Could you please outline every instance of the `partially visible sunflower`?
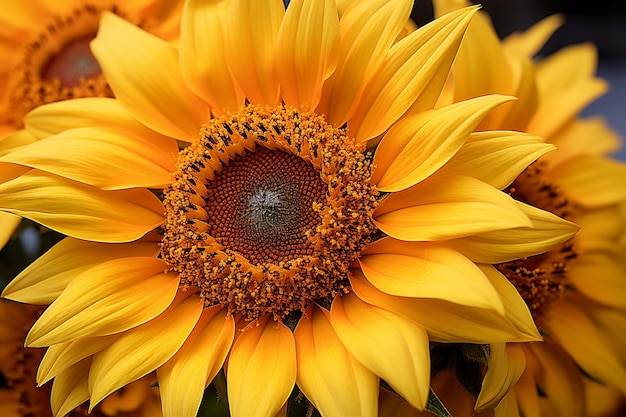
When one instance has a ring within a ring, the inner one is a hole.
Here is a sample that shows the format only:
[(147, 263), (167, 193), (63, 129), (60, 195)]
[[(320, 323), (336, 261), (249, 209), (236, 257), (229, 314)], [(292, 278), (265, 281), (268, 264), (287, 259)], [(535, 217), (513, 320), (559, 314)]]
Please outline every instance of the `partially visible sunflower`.
[[(43, 104), (74, 98), (99, 96), (112, 97), (112, 93), (97, 62), (89, 49), (89, 43), (97, 33), (100, 16), (103, 11), (111, 11), (166, 39), (173, 40), (178, 37), (182, 0), (144, 0), (130, 1), (92, 0), (66, 0), (58, 1), (28, 0), (20, 1), (0, 0), (0, 101), (0, 137), (23, 127), (23, 118), (31, 110)], [(4, 246), (19, 224), (21, 217), (0, 211), (0, 249)], [(17, 135), (0, 140), (0, 156), (31, 142), (31, 137)], [(4, 171), (0, 176), (0, 180), (4, 180)]]
[[(41, 348), (25, 348), (22, 343), (28, 331), (42, 310), (41, 306), (20, 304), (0, 299), (0, 373), (6, 386), (0, 386), (0, 416), (5, 417), (50, 417), (59, 413), (59, 403), (50, 403), (50, 383), (38, 388), (36, 381), (37, 368), (45, 350)], [(86, 405), (80, 406), (72, 410), (65, 410), (60, 414), (75, 417), (156, 417), (161, 415), (161, 408), (157, 389), (152, 386), (156, 378), (148, 376), (132, 383), (122, 391), (116, 392), (111, 395), (95, 408), (92, 413), (88, 414)], [(76, 381), (67, 380), (66, 383), (75, 383)]]
[[(607, 83), (595, 77), (596, 58), (594, 48), (587, 44), (568, 47), (547, 58), (533, 62), (532, 57), (562, 21), (558, 16), (546, 19), (527, 32), (515, 34), (501, 43), (486, 16), (480, 13), (471, 23), (455, 61), (446, 93), (440, 101), (440, 105), (489, 94), (513, 94), (520, 100), (499, 107), (482, 120), (476, 130), (509, 129), (520, 130), (541, 136), (558, 146), (558, 150), (544, 155), (517, 178), (507, 190), (513, 197), (567, 218), (581, 225), (581, 232), (575, 237), (543, 255), (513, 260), (484, 253), (475, 259), (479, 262), (502, 263), (497, 267), (515, 286), (527, 303), (546, 342), (524, 345), (526, 368), (514, 390), (496, 410), (496, 414), (510, 415), (583, 416), (587, 403), (595, 400), (584, 395), (585, 380), (590, 377), (626, 395), (626, 261), (623, 243), (625, 218), (623, 208), (626, 197), (626, 165), (606, 155), (620, 147), (620, 139), (600, 117), (585, 119), (578, 117), (579, 112), (590, 102), (607, 90)], [(455, 0), (435, 0), (438, 15), (466, 6), (467, 2)], [(467, 409), (460, 396), (449, 406)], [(467, 415), (474, 414), (471, 406)], [(480, 401), (474, 407), (481, 409)]]
[(195, 416), (205, 387), (223, 366), (226, 374), (230, 410), (234, 416), (273, 416), (285, 403), (296, 384), (323, 416), (376, 416), (380, 377), (417, 409), (425, 409), (429, 395), (429, 342), (499, 343), (540, 339), (527, 308), (511, 284), (492, 266), (477, 267), (475, 244), (486, 235), (509, 260), (540, 253), (571, 237), (579, 227), (554, 215), (517, 201), (493, 186), (510, 183), (529, 163), (554, 147), (537, 137), (510, 131), (471, 132), (489, 112), (512, 98), (487, 96), (434, 109), (458, 47), (476, 7), (455, 11), (407, 35), (405, 29), (413, 1), (374, 0), (353, 2), (340, 14), (332, 0), (298, 0), (285, 7), (281, 1), (187, 1), (184, 5), (179, 48), (174, 46), (107, 12), (91, 47), (116, 98), (83, 98), (38, 107), (25, 118), (25, 129), (17, 133), (35, 140), (0, 159), (15, 168), (0, 186), (0, 208), (43, 224), (68, 236), (25, 270), (3, 291), (6, 298), (33, 304), (50, 304), (26, 337), (27, 346), (47, 347), (38, 383), (65, 375), (88, 382), (89, 392), (76, 393), (67, 383), (51, 395), (69, 409), (89, 398), (92, 408), (110, 393), (156, 370), (165, 416)]

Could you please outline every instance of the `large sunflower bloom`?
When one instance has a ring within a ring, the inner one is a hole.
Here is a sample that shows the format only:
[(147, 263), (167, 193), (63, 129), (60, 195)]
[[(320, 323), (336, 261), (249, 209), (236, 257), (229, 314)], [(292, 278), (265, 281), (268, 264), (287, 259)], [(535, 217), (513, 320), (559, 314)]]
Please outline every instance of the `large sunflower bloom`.
[[(515, 389), (501, 408), (511, 413), (538, 416), (582, 416), (593, 398), (583, 395), (588, 376), (626, 395), (626, 364), (624, 331), (626, 324), (626, 260), (624, 256), (624, 222), (623, 208), (626, 197), (626, 166), (606, 155), (621, 145), (618, 136), (599, 118), (582, 119), (577, 115), (587, 104), (606, 91), (607, 83), (595, 77), (596, 56), (594, 48), (588, 44), (572, 46), (538, 62), (532, 62), (531, 58), (560, 23), (560, 17), (550, 17), (524, 34), (516, 34), (503, 42), (499, 41), (486, 16), (480, 14), (471, 24), (455, 61), (445, 103), (495, 93), (516, 95), (520, 101), (499, 107), (480, 123), (479, 129), (518, 129), (544, 137), (560, 149), (543, 156), (514, 181), (509, 190), (514, 197), (567, 218), (581, 225), (581, 232), (571, 240), (541, 256), (503, 263), (498, 267), (516, 287), (526, 301), (540, 330), (549, 339), (543, 344), (535, 343), (523, 346), (526, 358), (526, 369)], [(463, 6), (466, 2), (440, 0), (435, 3), (440, 14)], [(507, 260), (484, 256), (482, 262), (495, 263)]]
[[(65, 410), (90, 399), (92, 407), (120, 387), (156, 370), (165, 416), (195, 416), (205, 387), (224, 366), (232, 415), (272, 416), (283, 406), (295, 384), (324, 416), (376, 415), (380, 376), (416, 408), (424, 409), (429, 395), (429, 341), (499, 343), (540, 339), (527, 308), (509, 282), (491, 266), (480, 268), (459, 247), (485, 234), (512, 259), (545, 251), (576, 233), (576, 225), (514, 200), (492, 185), (510, 182), (534, 159), (553, 148), (539, 138), (515, 132), (470, 133), (488, 112), (511, 98), (490, 95), (433, 110), (458, 47), (476, 7), (453, 12), (412, 33), (403, 33), (413, 1), (359, 1), (338, 12), (333, 0), (292, 1), (286, 10), (281, 1), (185, 2), (178, 48), (110, 14), (104, 14), (99, 33), (90, 46), (117, 98), (86, 98), (41, 106), (26, 116), (23, 135), (35, 141), (1, 158), (10, 167), (0, 188), (0, 209), (29, 218), (68, 236), (19, 275), (4, 291), (4, 296), (21, 302), (50, 305), (28, 333), (27, 346), (48, 346), (37, 382), (52, 380)], [(512, 233), (520, 238), (519, 243), (500, 246)], [(473, 160), (476, 149), (488, 159)]]
[[(43, 348), (24, 348), (23, 341), (29, 329), (42, 310), (42, 306), (20, 304), (0, 299), (0, 373), (6, 386), (0, 388), (0, 414), (4, 417), (50, 417), (58, 412), (58, 404), (50, 403), (50, 385), (38, 388), (36, 382), (37, 367), (44, 353)], [(161, 415), (161, 407), (157, 390), (152, 386), (154, 377), (148, 376), (132, 383), (124, 390), (110, 395), (89, 414), (86, 406), (66, 411), (69, 417), (85, 417), (89, 415), (95, 417), (155, 417)]]
[[(0, 137), (23, 127), (23, 118), (29, 111), (42, 104), (79, 97), (112, 96), (112, 92), (88, 46), (90, 41), (97, 33), (100, 15), (105, 10), (111, 11), (166, 39), (172, 39), (178, 36), (181, 1), (143, 0), (128, 2), (101, 0), (92, 1), (74, 0), (54, 1), (28, 0), (22, 1), (0, 0), (0, 7), (0, 124)], [(5, 244), (19, 224), (21, 217), (6, 213), (0, 213), (0, 249)], [(14, 136), (0, 141), (0, 156), (30, 142), (28, 137)]]

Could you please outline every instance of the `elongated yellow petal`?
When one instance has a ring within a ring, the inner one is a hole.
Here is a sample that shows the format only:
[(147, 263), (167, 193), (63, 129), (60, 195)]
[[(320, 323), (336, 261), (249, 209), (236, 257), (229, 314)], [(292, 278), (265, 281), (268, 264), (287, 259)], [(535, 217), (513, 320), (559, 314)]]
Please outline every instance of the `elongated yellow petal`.
[(384, 136), (377, 148), (374, 160), (376, 168), (372, 180), (379, 190), (387, 192), (396, 192), (407, 188), (427, 178), (452, 158), (467, 140), (469, 135), (485, 115), (494, 108), (512, 98), (497, 96), (487, 96), (454, 104), (430, 112), (426, 112), (404, 118), (393, 126)]
[(489, 131), (487, 132), (473, 132), (468, 140), (454, 156), (438, 171), (436, 175), (467, 175), (478, 179), (498, 189), (503, 189), (512, 183), (515, 178), (529, 165), (541, 156), (552, 150), (556, 149), (555, 145), (545, 143), (545, 139), (520, 132), (506, 131)]
[(33, 133), (25, 129), (23, 129), (4, 136), (0, 130), (0, 156), (3, 156), (20, 148), (27, 145), (34, 143), (37, 139)]
[(481, 390), (475, 405), (475, 410), (477, 411), (494, 408), (499, 404), (502, 399), (513, 387), (517, 382), (521, 376), (526, 364), (526, 357), (521, 346), (515, 343), (509, 344), (500, 343), (490, 345), (490, 352), (488, 368), (483, 380)]
[(91, 44), (91, 49), (116, 97), (127, 111), (135, 118), (145, 125), (162, 134), (175, 138), (187, 139), (197, 134), (201, 125), (208, 120), (209, 114), (208, 106), (187, 88), (178, 65), (178, 52), (175, 47), (127, 22), (111, 13), (105, 12), (102, 16), (98, 34)]
[(141, 137), (135, 136), (125, 131), (108, 128), (81, 128), (69, 130), (19, 149), (3, 157), (0, 161), (22, 164), (103, 189), (117, 189), (137, 187), (162, 188), (169, 183), (169, 174), (175, 170), (175, 160), (178, 150), (175, 141), (170, 141), (167, 148), (162, 148)]
[(136, 136), (141, 137), (159, 146), (166, 147), (173, 142), (172, 138), (160, 134), (139, 122), (123, 107), (120, 101), (112, 98), (90, 97), (56, 102), (37, 107), (25, 116), (24, 122), (27, 130), (39, 139), (54, 135), (70, 129), (105, 126), (122, 130)]
[(451, 246), (476, 262), (492, 264), (506, 262), (543, 253), (572, 238), (579, 231), (579, 226), (563, 219), (547, 211), (516, 201), (517, 206), (528, 216), (532, 223), (532, 227), (522, 227), (509, 229), (505, 232), (488, 232), (453, 240), (446, 242)]
[(441, 92), (449, 70), (464, 33), (477, 8), (472, 7), (443, 16), (412, 33), (394, 45), (381, 65), (380, 69), (367, 85), (358, 110), (348, 121), (348, 128), (359, 141), (365, 141), (380, 135), (394, 123), (413, 105), (415, 112), (432, 109)]
[[(244, 95), (231, 76), (228, 66), (225, 36), (230, 0), (191, 0), (186, 2), (183, 9), (180, 42), (180, 64), (183, 78), (192, 90), (210, 104), (213, 112), (221, 114), (227, 111), (235, 112), (244, 102)], [(230, 30), (239, 30), (237, 26)]]
[(91, 363), (91, 358), (87, 358), (67, 369), (58, 375), (55, 379), (52, 386), (50, 400), (51, 411), (54, 416), (64, 416), (89, 399), (89, 392), (88, 388), (87, 377)]
[(443, 244), (427, 242), (405, 242), (385, 237), (371, 245), (362, 252), (360, 264), (365, 277), (376, 287), (387, 294), (407, 297), (440, 299), (476, 307), (491, 307), (504, 311), (498, 295), (481, 270), (471, 261), (453, 249)]
[(337, 68), (333, 75), (325, 84), (322, 99), (317, 110), (318, 114), (326, 114), (329, 122), (335, 126), (342, 126), (354, 113), (360, 104), (360, 98), (365, 91), (365, 87), (387, 55), (389, 49), (408, 20), (412, 5), (412, 0), (377, 0), (365, 2), (354, 2), (341, 17), (340, 21), (341, 43)]
[(586, 207), (596, 207), (618, 203), (626, 199), (626, 164), (608, 158), (596, 156), (580, 156), (570, 159), (549, 171), (547, 175), (567, 191), (568, 197), (573, 201)]
[[(123, 334), (108, 348), (94, 355), (89, 377), (89, 384), (91, 397), (90, 404), (90, 410), (104, 398), (118, 389), (150, 373), (165, 363), (178, 351), (194, 328), (201, 314), (203, 303), (196, 295), (191, 295), (179, 302), (174, 302), (170, 308), (154, 319), (145, 324)], [(183, 294), (179, 299), (187, 295)]]
[(456, 176), (433, 176), (404, 191), (392, 194), (381, 203), (374, 213), (374, 220), (379, 229), (391, 236), (402, 240), (421, 241), (452, 239), (488, 232), (519, 227), (529, 227), (533, 224), (509, 196), (486, 184), (479, 180), (470, 177)]
[(544, 343), (533, 343), (525, 346), (526, 349), (531, 351), (535, 360), (543, 371), (542, 378), (538, 381), (540, 390), (551, 400), (550, 403), (557, 408), (559, 415), (577, 417), (581, 417), (585, 415), (585, 398), (580, 370), (576, 364), (568, 354), (556, 343), (548, 338)]
[(232, 348), (228, 362), (227, 380), (229, 405), (232, 417), (245, 417), (253, 415), (260, 417), (272, 417), (279, 411), (288, 398), (294, 386), (297, 371), (295, 342), (291, 330), (281, 323), (274, 322), (268, 316), (264, 316), (246, 327), (236, 340)]
[(356, 270), (350, 280), (352, 288), (357, 295), (366, 302), (392, 312), (409, 318), (419, 323), (427, 330), (431, 341), (487, 344), (492, 343), (515, 341), (533, 341), (540, 340), (538, 336), (532, 337), (519, 330), (509, 319), (506, 313), (502, 314), (491, 309), (462, 306), (447, 301), (431, 299), (421, 299), (393, 296), (380, 291), (367, 281), (360, 270)]
[(100, 242), (125, 242), (137, 239), (164, 222), (163, 206), (156, 196), (146, 189), (140, 189), (105, 191), (37, 170), (32, 170), (17, 178), (0, 185), (0, 209), (35, 221), (47, 227), (72, 237)]
[(255, 0), (245, 0), (247, 1), (232, 2), (230, 7), (229, 20), (225, 22), (226, 38), (226, 51), (229, 69), (242, 89), (248, 101), (255, 104), (277, 105), (279, 97), (279, 86), (274, 56), (274, 45), (285, 11), (284, 3), (280, 0), (259, 1)]
[(574, 304), (564, 300), (560, 300), (551, 306), (546, 327), (550, 337), (557, 341), (572, 357), (582, 369), (595, 379), (614, 386), (620, 389), (622, 393), (626, 393), (626, 369), (619, 354), (613, 350), (612, 346), (606, 342), (604, 336), (586, 314)]
[(84, 241), (71, 238), (65, 238), (33, 262), (8, 284), (2, 292), (3, 297), (20, 302), (34, 304), (51, 304), (74, 278), (91, 267), (113, 259), (128, 257), (156, 256), (159, 251), (158, 242), (147, 240), (118, 244), (106, 244)]
[(152, 319), (164, 311), (172, 302), (178, 289), (178, 275), (172, 272), (164, 273), (166, 266), (162, 260), (150, 257), (140, 258), (132, 257), (113, 260), (98, 265), (82, 273), (69, 283), (63, 292), (44, 312), (31, 329), (26, 339), (26, 344), (30, 346), (46, 346), (73, 340), (83, 337), (103, 336), (121, 332), (135, 327)]
[(294, 332), (298, 369), (296, 382), (301, 390), (320, 412), (324, 417), (335, 417), (352, 416), (373, 417), (377, 416), (378, 389), (379, 383), (378, 378), (351, 355), (338, 338), (329, 321), (328, 312), (316, 306), (312, 306), (302, 316)]
[(504, 307), (505, 314), (510, 323), (517, 329), (519, 333), (526, 335), (529, 339), (536, 340), (541, 340), (542, 338), (538, 330), (528, 307), (513, 284), (501, 273), (493, 265), (487, 265), (481, 264), (480, 268), (499, 294)]
[(595, 300), (600, 302), (605, 305), (614, 307), (620, 309), (626, 309), (626, 281), (624, 278), (624, 271), (626, 271), (626, 261), (623, 256), (624, 248), (611, 245), (611, 247), (598, 250), (584, 250), (584, 256), (579, 257), (576, 262), (575, 266), (568, 270), (568, 278), (578, 291)]
[(334, 1), (328, 0), (295, 0), (290, 2), (279, 30), (276, 46), (276, 66), (281, 88), (281, 95), (284, 102), (295, 107), (306, 106), (314, 110), (321, 99), (323, 83), (335, 71), (338, 59), (340, 35), (338, 15)]
[(535, 56), (545, 44), (552, 35), (564, 22), (564, 17), (559, 14), (554, 14), (543, 19), (536, 23), (526, 31), (522, 32), (515, 32), (504, 39), (502, 43), (507, 53), (529, 57)]
[(21, 221), (21, 217), (10, 213), (0, 212), (0, 249), (4, 247), (11, 237), (19, 225)]
[(338, 337), (352, 355), (373, 372), (381, 377), (397, 392), (413, 406), (421, 410), (425, 407), (429, 391), (430, 363), (427, 332), (415, 322), (364, 302), (351, 293), (335, 298), (331, 307), (330, 322)]
[(235, 330), (235, 324), (231, 315), (227, 317), (225, 309), (215, 306), (204, 310), (195, 328), (178, 352), (167, 362), (157, 370), (161, 398), (164, 417), (196, 417), (206, 385), (213, 379), (222, 366), (232, 344)]
[(84, 359), (106, 348), (118, 338), (116, 334), (111, 336), (106, 336), (80, 339), (50, 346), (44, 355), (39, 366), (36, 379), (38, 385), (43, 385), (48, 381)]

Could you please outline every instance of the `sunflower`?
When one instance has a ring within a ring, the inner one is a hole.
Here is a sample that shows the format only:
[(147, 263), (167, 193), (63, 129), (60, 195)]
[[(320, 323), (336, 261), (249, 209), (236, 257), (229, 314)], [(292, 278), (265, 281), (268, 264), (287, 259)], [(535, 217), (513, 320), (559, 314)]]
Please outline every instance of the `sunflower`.
[[(8, 0), (1, 0), (2, 12), (0, 16), (0, 96), (0, 137), (23, 127), (23, 118), (30, 110), (42, 104), (79, 97), (105, 96), (112, 97), (112, 93), (88, 45), (97, 32), (100, 14), (106, 10), (113, 12), (140, 25), (144, 28), (166, 39), (177, 38), (182, 1), (143, 0), (126, 2), (68, 0), (54, 2), (34, 0), (16, 2)], [(20, 223), (20, 217), (7, 213), (0, 213), (0, 249), (4, 246)], [(0, 156), (18, 147), (30, 143), (30, 137), (18, 136), (6, 138), (0, 142)]]
[[(515, 179), (507, 191), (516, 198), (582, 225), (580, 233), (545, 254), (516, 260), (499, 259), (484, 255), (478, 262), (499, 263), (498, 269), (513, 283), (528, 305), (540, 331), (547, 339), (544, 344), (534, 343), (523, 346), (527, 367), (514, 391), (499, 411), (527, 415), (583, 416), (586, 404), (595, 400), (584, 395), (584, 387), (590, 378), (626, 395), (626, 364), (624, 331), (626, 323), (626, 288), (623, 277), (626, 273), (626, 261), (623, 241), (625, 220), (623, 209), (626, 198), (626, 165), (606, 155), (620, 147), (620, 138), (598, 117), (583, 119), (577, 113), (607, 89), (606, 82), (595, 77), (596, 56), (594, 48), (588, 44), (571, 46), (537, 62), (530, 60), (561, 22), (560, 16), (549, 17), (527, 32), (515, 34), (503, 42), (499, 40), (486, 16), (481, 14), (472, 21), (453, 66), (450, 83), (439, 105), (489, 94), (515, 94), (520, 100), (499, 107), (482, 120), (477, 129), (517, 129), (544, 137), (560, 149), (542, 156)], [(466, 2), (438, 0), (434, 4), (439, 14), (464, 6)]]
[[(39, 107), (26, 116), (24, 130), (17, 132), (34, 140), (0, 159), (16, 168), (0, 186), (0, 209), (26, 217), (67, 236), (10, 282), (2, 295), (24, 303), (49, 305), (25, 338), (27, 346), (48, 348), (37, 379), (39, 384), (63, 374), (88, 382), (89, 392), (81, 396), (62, 383), (55, 399), (69, 409), (88, 399), (92, 408), (114, 391), (156, 370), (164, 416), (195, 416), (205, 388), (221, 368), (225, 370), (230, 411), (235, 416), (273, 416), (283, 407), (295, 384), (322, 415), (376, 415), (380, 377), (414, 407), (425, 409), (429, 395), (429, 342), (499, 343), (540, 339), (527, 307), (509, 282), (493, 267), (478, 267), (464, 246), (489, 235), (493, 245), (484, 248), (506, 253), (510, 259), (540, 253), (571, 237), (579, 227), (554, 215), (516, 201), (493, 185), (509, 184), (532, 160), (554, 148), (536, 136), (506, 131), (471, 133), (486, 114), (512, 98), (495, 94), (434, 109), (464, 33), (476, 10), (475, 6), (451, 13), (409, 34), (405, 30), (412, 1), (358, 1), (339, 11), (332, 0), (299, 0), (285, 8), (281, 1), (185, 2), (179, 47), (168, 43), (107, 12), (91, 48), (116, 97), (70, 100)], [(503, 244), (514, 234), (519, 242)]]
[[(87, 408), (83, 406), (72, 410), (60, 410), (58, 404), (50, 403), (50, 386), (37, 387), (36, 380), (37, 367), (44, 354), (44, 348), (24, 348), (23, 341), (29, 328), (41, 313), (43, 307), (16, 303), (0, 299), (0, 372), (6, 385), (0, 388), (0, 414), (4, 417), (48, 417), (59, 414), (71, 417), (87, 416)], [(152, 386), (151, 377), (146, 377), (130, 384), (124, 391), (116, 392), (103, 401), (90, 415), (96, 417), (128, 417), (161, 416), (161, 407), (157, 391)]]

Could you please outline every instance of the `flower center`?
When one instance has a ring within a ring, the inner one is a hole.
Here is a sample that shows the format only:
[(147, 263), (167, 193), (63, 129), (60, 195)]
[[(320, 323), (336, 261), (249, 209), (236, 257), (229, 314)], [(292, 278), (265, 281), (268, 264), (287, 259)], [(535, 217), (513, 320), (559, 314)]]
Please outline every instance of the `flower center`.
[(296, 311), (304, 311), (311, 302), (329, 299), (348, 289), (348, 268), (376, 230), (370, 216), (377, 204), (377, 192), (371, 184), (371, 167), (362, 147), (346, 136), (345, 131), (331, 127), (320, 116), (281, 106), (272, 108), (245, 106), (235, 115), (211, 120), (201, 131), (198, 139), (181, 153), (171, 184), (165, 191), (164, 201), (167, 221), (162, 242), (162, 256), (174, 271), (180, 272), (182, 287), (198, 287), (206, 305), (225, 305), (232, 314), (240, 314), (251, 320), (270, 313), (279, 321)]
[(71, 41), (56, 55), (50, 59), (43, 69), (41, 75), (43, 80), (50, 80), (58, 79), (63, 86), (70, 87), (80, 86), (80, 80), (95, 77), (101, 73), (101, 68), (89, 48), (89, 44), (93, 37), (92, 35), (84, 38)]
[(306, 231), (312, 229), (319, 221), (319, 216), (313, 208), (313, 204), (323, 202), (327, 187), (311, 164), (299, 157), (287, 152), (260, 147), (253, 152), (248, 151), (243, 155), (239, 155), (219, 172), (215, 180), (209, 183), (203, 207), (208, 217), (209, 233), (223, 245), (239, 253), (253, 263), (274, 262), (274, 263), (313, 254), (314, 245), (305, 235)]
[[(552, 302), (562, 297), (566, 289), (568, 263), (578, 256), (573, 240), (569, 240), (546, 253), (497, 265), (498, 269), (513, 283), (528, 306), (538, 327), (541, 328), (541, 324)], [(563, 218), (567, 218), (572, 216), (574, 208), (563, 194), (559, 187), (549, 181), (543, 173), (544, 169), (541, 162), (536, 162), (525, 170), (514, 182), (509, 191), (512, 196), (519, 200), (551, 212)]]

